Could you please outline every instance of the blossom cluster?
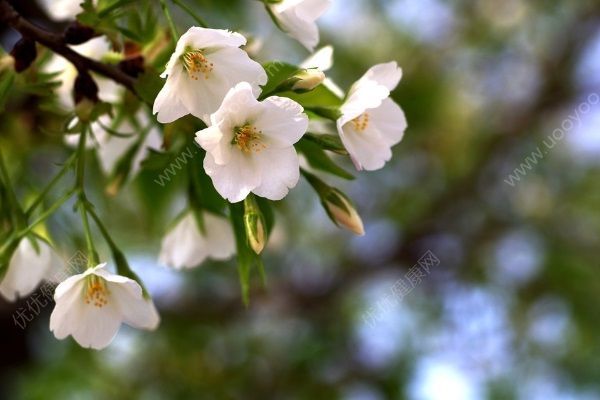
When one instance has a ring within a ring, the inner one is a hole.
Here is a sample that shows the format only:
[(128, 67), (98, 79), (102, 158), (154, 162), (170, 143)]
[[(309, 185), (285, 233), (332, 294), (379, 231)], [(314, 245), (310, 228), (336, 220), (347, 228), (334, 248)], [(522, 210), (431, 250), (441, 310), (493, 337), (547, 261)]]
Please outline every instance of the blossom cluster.
[[(333, 120), (344, 152), (349, 155), (356, 169), (372, 171), (382, 168), (392, 157), (392, 147), (402, 139), (407, 124), (403, 111), (389, 96), (400, 82), (402, 73), (396, 62), (378, 64), (369, 69), (345, 94), (325, 73), (332, 66), (332, 47), (325, 47), (306, 60), (297, 71), (271, 91), (264, 90), (271, 76), (243, 48), (248, 42), (242, 34), (221, 29), (191, 27), (180, 37), (161, 77), (166, 80), (155, 98), (152, 111), (159, 123), (170, 124), (191, 114), (203, 128), (195, 133), (195, 142), (202, 150), (204, 171), (221, 197), (231, 203), (244, 202), (247, 243), (258, 255), (264, 248), (267, 235), (265, 224), (254, 196), (274, 201), (282, 200), (300, 180), (303, 162), (295, 147), (308, 132), (310, 124), (324, 118)], [(102, 349), (110, 343), (122, 323), (141, 329), (156, 329), (160, 318), (152, 300), (135, 277), (109, 273), (104, 262), (61, 281), (54, 293), (55, 306), (50, 319), (50, 329), (59, 340), (71, 335), (81, 346)], [(225, 213), (219, 215), (209, 210), (191, 207), (181, 213), (163, 239), (159, 257), (161, 263), (176, 269), (197, 267), (207, 259), (225, 260), (237, 253), (236, 234)], [(129, 119), (115, 124), (106, 114), (91, 123), (90, 129), (93, 134), (82, 144), (86, 149), (95, 148), (103, 170), (108, 175), (112, 174), (125, 154), (135, 148), (127, 176), (134, 176), (151, 149), (159, 149), (161, 145), (160, 129), (143, 111)], [(57, 263), (57, 255), (49, 243), (36, 235), (30, 234), (15, 241), (6, 272), (0, 283), (0, 294), (9, 300), (29, 295), (41, 281), (50, 277)], [(312, 52), (319, 43), (319, 35), (316, 20), (327, 11), (333, 0), (281, 0), (264, 2), (267, 10), (278, 26)], [(328, 214), (335, 223), (359, 234), (364, 234), (362, 221), (349, 199), (340, 191), (325, 184), (312, 173), (306, 170), (305, 176), (317, 191)], [(312, 91), (322, 84), (339, 99), (341, 105), (334, 110), (307, 109), (286, 94)], [(58, 91), (59, 99), (65, 108), (73, 107), (70, 96), (78, 72), (62, 58), (55, 56), (46, 66), (48, 72), (60, 73), (62, 84)], [(98, 37), (73, 48), (99, 60), (109, 49), (106, 38)], [(99, 98), (111, 103), (122, 91), (110, 81), (99, 80)], [(55, 17), (62, 19), (73, 17), (79, 10), (66, 0), (60, 0), (69, 6)], [(65, 142), (73, 148), (82, 142), (81, 132), (65, 135)], [(116, 136), (111, 133), (114, 128), (131, 132), (145, 131), (141, 138), (130, 135)]]

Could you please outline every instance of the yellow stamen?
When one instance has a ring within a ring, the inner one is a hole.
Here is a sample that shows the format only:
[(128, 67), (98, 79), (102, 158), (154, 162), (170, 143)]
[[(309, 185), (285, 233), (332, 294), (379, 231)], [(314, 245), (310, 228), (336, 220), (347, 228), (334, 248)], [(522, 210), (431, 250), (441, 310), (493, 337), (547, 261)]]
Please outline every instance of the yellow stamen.
[(209, 74), (213, 71), (214, 67), (213, 63), (209, 62), (201, 50), (188, 50), (181, 56), (181, 60), (184, 68), (187, 72), (190, 78), (194, 80), (199, 80), (200, 75), (204, 75), (204, 79), (209, 79)]
[(91, 304), (97, 307), (101, 308), (108, 304), (109, 292), (103, 279), (95, 275), (91, 275), (87, 280), (87, 285), (85, 289), (84, 300), (86, 304)]
[(240, 150), (245, 153), (255, 152), (259, 152), (267, 147), (261, 141), (262, 132), (255, 127), (249, 124), (247, 124), (241, 127), (236, 127), (234, 130), (234, 136), (231, 143), (237, 145)]
[(359, 132), (364, 132), (367, 128), (369, 124), (369, 120), (370, 118), (369, 114), (365, 112), (356, 118), (351, 121), (355, 130)]

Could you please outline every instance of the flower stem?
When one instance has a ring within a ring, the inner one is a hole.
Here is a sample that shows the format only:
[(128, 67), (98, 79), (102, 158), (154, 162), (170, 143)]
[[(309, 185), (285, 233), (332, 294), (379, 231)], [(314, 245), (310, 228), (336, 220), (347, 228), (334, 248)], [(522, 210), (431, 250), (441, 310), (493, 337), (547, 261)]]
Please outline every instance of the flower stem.
[(177, 42), (179, 38), (179, 36), (171, 15), (165, 0), (160, 0), (161, 7), (169, 25), (171, 32), (174, 41)]
[(172, 2), (181, 8), (185, 11), (202, 27), (207, 28), (208, 24), (200, 17), (186, 4), (180, 0), (172, 0)]
[(76, 185), (75, 188), (78, 194), (78, 206), (81, 217), (83, 227), (85, 236), (88, 255), (88, 267), (92, 267), (98, 264), (99, 262), (90, 228), (87, 214), (89, 206), (88, 201), (85, 194), (84, 181), (86, 142), (86, 138), (89, 126), (85, 124), (80, 135), (78, 148), (77, 152), (78, 156)]
[(78, 191), (76, 189), (72, 189), (61, 197), (51, 206), (38, 217), (33, 223), (29, 224), (29, 226), (22, 230), (17, 234), (17, 237), (22, 237), (30, 232), (39, 224), (43, 222), (58, 209)]
[(61, 169), (57, 175), (53, 177), (53, 178), (37, 197), (25, 212), (26, 216), (30, 216), (35, 209), (40, 205), (45, 197), (50, 191), (54, 186), (65, 174), (74, 161), (77, 157), (77, 153), (74, 153), (66, 162)]

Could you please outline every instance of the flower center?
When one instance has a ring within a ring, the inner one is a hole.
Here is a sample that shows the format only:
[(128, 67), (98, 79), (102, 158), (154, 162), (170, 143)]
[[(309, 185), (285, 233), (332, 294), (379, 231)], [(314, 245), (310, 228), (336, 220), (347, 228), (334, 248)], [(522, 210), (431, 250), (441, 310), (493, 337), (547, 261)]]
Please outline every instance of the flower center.
[(87, 279), (87, 285), (85, 291), (84, 300), (86, 304), (92, 304), (97, 307), (101, 308), (108, 303), (109, 292), (103, 279), (97, 276), (93, 275)]
[(209, 79), (209, 75), (213, 70), (214, 66), (205, 56), (201, 50), (187, 50), (181, 57), (183, 67), (186, 71), (191, 79), (195, 80), (199, 80), (201, 75), (203, 75), (205, 79)]
[(261, 141), (262, 132), (252, 125), (247, 124), (241, 127), (236, 127), (234, 130), (234, 136), (231, 143), (237, 145), (240, 150), (245, 153), (255, 152), (259, 152), (267, 147)]
[(370, 118), (369, 114), (365, 112), (356, 118), (351, 121), (355, 130), (359, 132), (364, 132), (367, 128), (369, 124), (369, 120)]

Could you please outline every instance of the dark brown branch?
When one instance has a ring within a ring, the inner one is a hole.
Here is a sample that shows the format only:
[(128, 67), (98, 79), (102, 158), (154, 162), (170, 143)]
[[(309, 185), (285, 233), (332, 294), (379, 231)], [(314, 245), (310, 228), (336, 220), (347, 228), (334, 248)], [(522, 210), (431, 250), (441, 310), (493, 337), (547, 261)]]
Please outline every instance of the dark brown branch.
[(92, 71), (115, 81), (135, 93), (134, 84), (136, 80), (117, 68), (86, 57), (74, 51), (66, 44), (62, 35), (46, 31), (38, 27), (26, 20), (5, 0), (0, 0), (0, 20), (19, 32), (24, 36), (41, 44), (56, 53), (64, 57), (76, 67), (78, 71)]

